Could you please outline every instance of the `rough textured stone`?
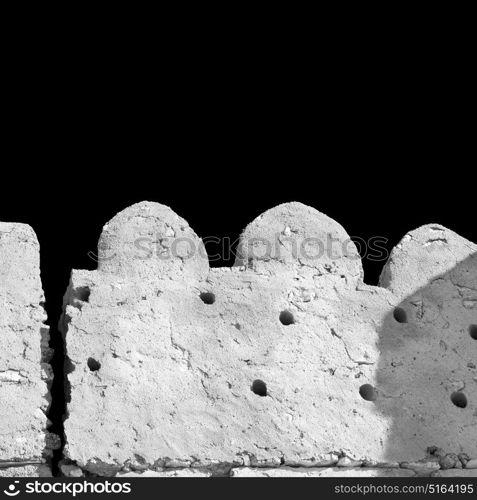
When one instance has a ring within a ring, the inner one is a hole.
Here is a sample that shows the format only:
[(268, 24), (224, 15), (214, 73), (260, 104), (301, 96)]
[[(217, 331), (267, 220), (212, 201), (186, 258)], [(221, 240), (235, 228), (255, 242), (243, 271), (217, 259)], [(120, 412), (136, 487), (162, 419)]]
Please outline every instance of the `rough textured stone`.
[(439, 461), (435, 459), (436, 460), (426, 460), (415, 462), (405, 462), (401, 463), (401, 467), (407, 469), (412, 470), (419, 476), (429, 476), (435, 471), (440, 469)]
[(343, 457), (341, 458), (340, 458), (337, 464), (337, 467), (361, 467), (362, 465), (362, 461), (353, 460), (348, 457)]
[[(249, 225), (242, 235), (236, 268), (210, 268), (201, 242), (184, 220), (162, 205), (144, 202), (126, 209), (105, 226), (100, 242), (98, 271), (73, 271), (65, 302), (63, 328), (66, 338), (71, 399), (65, 424), (67, 440), (66, 456), (93, 473), (113, 475), (133, 462), (152, 469), (166, 465), (207, 466), (214, 464), (278, 466), (320, 463), (327, 454), (332, 465), (345, 456), (358, 463), (385, 463), (416, 462), (425, 458), (430, 445), (440, 447), (447, 453), (464, 452), (477, 455), (476, 430), (475, 369), (470, 367), (476, 343), (469, 334), (470, 325), (477, 322), (477, 247), (440, 226), (430, 225), (408, 234), (394, 251), (382, 274), (381, 287), (365, 286), (358, 252), (341, 226), (316, 210), (293, 202), (268, 211)], [(449, 398), (454, 391), (467, 391), (467, 408), (455, 407)]]
[(450, 469), (455, 468), (458, 464), (461, 465), (459, 460), (456, 454), (448, 454), (444, 456), (439, 458), (439, 464), (442, 469)]
[[(283, 458), (283, 463), (288, 466), (301, 467), (323, 467), (327, 466), (336, 465), (340, 459), (337, 454), (331, 453), (321, 455), (318, 454), (312, 458), (308, 459), (291, 459), (285, 454)], [(251, 465), (250, 457), (244, 456), (243, 459), (243, 465), (247, 466)]]
[(74, 465), (68, 464), (60, 464), (60, 469), (63, 476), (72, 477), (80, 477), (84, 476), (82, 469)]
[(441, 470), (437, 471), (432, 474), (432, 477), (464, 477), (462, 478), (471, 477), (477, 477), (477, 469), (450, 469), (446, 470)]
[(359, 467), (341, 468), (299, 468), (281, 467), (272, 469), (266, 468), (234, 468), (231, 472), (231, 477), (412, 477), (415, 475), (413, 471), (396, 468), (365, 468)]
[[(35, 234), (29, 226), (21, 224), (0, 223), (0, 414), (0, 464), (11, 461), (30, 462), (39, 462), (51, 453), (51, 448), (55, 446), (55, 441), (47, 431), (49, 422), (46, 416), (50, 401), (49, 388), (52, 377), (51, 368), (48, 363), (51, 353), (48, 347), (49, 335), (48, 327), (44, 324), (46, 316), (43, 306), (44, 298), (40, 279), (39, 258), (39, 245)], [(13, 471), (5, 469), (1, 470), (6, 473)]]
[(170, 470), (164, 469), (153, 471), (150, 470), (142, 472), (135, 472), (121, 473), (116, 476), (121, 478), (128, 477), (145, 477), (143, 478), (152, 477), (179, 477), (198, 478), (211, 477), (212, 474), (210, 472), (197, 470), (195, 469), (186, 468), (182, 469), (174, 469)]
[(460, 453), (459, 452), (458, 457), (462, 465), (465, 467), (466, 464), (470, 459), (469, 455), (465, 453)]
[(51, 470), (47, 465), (43, 464), (36, 465), (30, 465), (14, 467), (2, 468), (0, 466), (0, 477), (52, 477)]

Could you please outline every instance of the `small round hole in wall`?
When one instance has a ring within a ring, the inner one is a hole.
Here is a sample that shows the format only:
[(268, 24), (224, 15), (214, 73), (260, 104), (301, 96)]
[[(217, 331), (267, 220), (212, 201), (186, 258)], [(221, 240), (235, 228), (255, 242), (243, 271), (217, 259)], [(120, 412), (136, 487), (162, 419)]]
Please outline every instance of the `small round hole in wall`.
[(279, 318), (281, 323), (286, 326), (290, 325), (295, 323), (295, 320), (293, 314), (289, 311), (286, 310), (281, 312)]
[(460, 408), (466, 408), (467, 404), (467, 399), (464, 393), (459, 391), (456, 391), (451, 394), (451, 400), (454, 405)]
[(201, 292), (200, 295), (201, 300), (206, 304), (210, 305), (214, 303), (216, 299), (214, 294), (210, 292)]
[(261, 397), (267, 396), (267, 387), (265, 382), (261, 380), (258, 379), (253, 381), (251, 389), (256, 395), (263, 396)]
[(475, 324), (471, 324), (469, 328), (469, 333), (472, 339), (477, 340), (477, 325)]
[(84, 302), (89, 302), (89, 298), (91, 293), (90, 288), (87, 286), (83, 286), (85, 287), (80, 287), (75, 290), (74, 293), (76, 294), (76, 298), (81, 301)]
[(87, 362), (88, 368), (89, 366), (90, 371), (98, 371), (101, 367), (101, 363), (96, 360), (95, 359), (90, 357)]
[(407, 314), (405, 310), (404, 309), (400, 307), (396, 307), (394, 310), (393, 315), (394, 319), (399, 323), (406, 323), (408, 322), (407, 318)]
[(377, 393), (375, 388), (370, 384), (362, 384), (359, 389), (359, 393), (364, 400), (368, 401), (376, 401), (377, 397)]

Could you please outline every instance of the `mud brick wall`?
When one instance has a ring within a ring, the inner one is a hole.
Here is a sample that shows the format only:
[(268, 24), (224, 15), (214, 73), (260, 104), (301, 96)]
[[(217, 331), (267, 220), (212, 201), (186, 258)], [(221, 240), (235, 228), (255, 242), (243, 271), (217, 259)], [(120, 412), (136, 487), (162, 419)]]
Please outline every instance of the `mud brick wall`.
[(477, 246), (436, 223), (406, 234), (383, 269), (380, 286), (366, 286), (358, 251), (341, 225), (314, 209), (297, 203), (282, 204), (256, 218), (242, 234), (235, 268), (210, 268), (201, 240), (183, 219), (161, 204), (144, 202), (124, 210), (105, 226), (99, 244), (98, 271), (73, 271), (62, 323), (67, 353), (68, 411), (65, 422), (65, 474), (218, 475), (473, 475), (477, 466)]
[[(59, 473), (69, 476), (263, 476), (476, 476), (477, 467), (477, 246), (436, 223), (408, 233), (392, 252), (377, 287), (364, 284), (362, 264), (356, 247), (340, 224), (312, 208), (294, 202), (268, 210), (251, 223), (242, 234), (234, 268), (210, 268), (204, 244), (184, 220), (163, 204), (143, 202), (124, 210), (105, 226), (99, 244), (97, 271), (73, 270), (60, 324), (66, 349), (65, 364), (65, 441)], [(52, 370), (49, 363), (52, 354), (40, 278), (39, 245), (33, 230), (24, 224), (0, 224), (0, 476), (50, 476), (52, 450), (59, 447), (59, 437), (48, 432)]]
[(51, 353), (48, 346), (49, 334), (48, 328), (44, 323), (46, 316), (43, 306), (44, 298), (40, 278), (39, 255), (39, 246), (35, 233), (28, 225), (0, 223), (0, 436), (0, 476), (47, 475), (51, 472), (45, 463), (51, 455), (52, 448), (58, 445), (57, 439), (47, 431), (48, 421), (46, 415), (50, 402), (48, 388), (52, 378), (51, 368), (48, 363)]

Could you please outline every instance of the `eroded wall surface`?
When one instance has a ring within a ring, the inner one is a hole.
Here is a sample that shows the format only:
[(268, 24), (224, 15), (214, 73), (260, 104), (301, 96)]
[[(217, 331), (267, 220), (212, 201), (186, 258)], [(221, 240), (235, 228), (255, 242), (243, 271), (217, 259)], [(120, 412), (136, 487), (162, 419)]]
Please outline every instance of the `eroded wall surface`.
[(49, 336), (48, 328), (44, 323), (47, 317), (43, 308), (44, 299), (40, 277), (39, 256), (39, 245), (35, 234), (29, 226), (21, 224), (0, 223), (0, 403), (0, 476), (30, 476), (47, 475), (51, 472), (45, 463), (51, 456), (52, 448), (58, 445), (57, 439), (47, 431), (48, 421), (46, 414), (50, 403), (49, 388), (52, 377), (51, 367), (48, 363), (51, 353), (48, 346)]

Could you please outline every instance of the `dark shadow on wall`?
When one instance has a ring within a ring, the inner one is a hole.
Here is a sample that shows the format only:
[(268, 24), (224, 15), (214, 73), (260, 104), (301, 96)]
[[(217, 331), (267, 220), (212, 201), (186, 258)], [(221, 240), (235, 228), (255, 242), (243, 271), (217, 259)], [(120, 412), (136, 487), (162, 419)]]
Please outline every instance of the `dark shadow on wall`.
[(376, 409), (389, 420), (389, 426), (385, 456), (387, 461), (406, 461), (422, 459), (430, 447), (440, 448), (446, 453), (477, 455), (477, 253), (475, 253), (445, 273), (434, 278), (424, 286), (403, 299), (395, 309), (385, 317), (379, 335), (378, 349), (380, 353), (376, 381)]

